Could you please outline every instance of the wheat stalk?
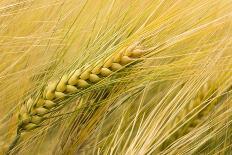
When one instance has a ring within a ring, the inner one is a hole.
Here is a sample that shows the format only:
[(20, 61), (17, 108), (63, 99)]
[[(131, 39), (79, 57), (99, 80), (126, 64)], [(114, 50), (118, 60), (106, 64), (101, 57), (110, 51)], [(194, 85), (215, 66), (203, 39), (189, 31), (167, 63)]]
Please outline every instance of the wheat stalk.
[(64, 100), (68, 98), (70, 94), (76, 93), (89, 87), (101, 81), (110, 76), (114, 73), (128, 66), (127, 65), (132, 63), (139, 59), (143, 55), (144, 55), (147, 50), (142, 49), (139, 41), (129, 46), (112, 55), (108, 58), (102, 61), (98, 62), (98, 64), (81, 69), (76, 69), (72, 71), (68, 74), (63, 75), (59, 80), (55, 80), (51, 82), (49, 82), (40, 95), (36, 98), (30, 97), (27, 101), (23, 103), (18, 116), (19, 121), (17, 130), (17, 134), (16, 138), (9, 148), (8, 152), (13, 149), (17, 142), (19, 138), (21, 133), (29, 131), (39, 127), (44, 120), (46, 120), (45, 116), (47, 115), (57, 107), (59, 106), (58, 102)]
[(49, 83), (45, 88), (42, 95), (36, 101), (31, 98), (22, 106), (19, 116), (20, 123), (19, 124), (19, 131), (28, 131), (38, 127), (43, 120), (43, 116), (47, 114), (54, 108), (57, 106), (56, 101), (64, 99), (68, 94), (76, 92), (89, 87), (94, 84), (99, 82), (105, 78), (109, 76), (115, 72), (121, 69), (126, 65), (134, 61), (144, 53), (144, 51), (138, 48), (137, 44), (136, 44), (129, 47), (124, 51), (108, 59), (102, 64), (94, 67), (90, 67), (86, 69), (82, 70), (80, 69), (74, 70), (68, 75), (63, 75), (59, 81), (54, 81)]

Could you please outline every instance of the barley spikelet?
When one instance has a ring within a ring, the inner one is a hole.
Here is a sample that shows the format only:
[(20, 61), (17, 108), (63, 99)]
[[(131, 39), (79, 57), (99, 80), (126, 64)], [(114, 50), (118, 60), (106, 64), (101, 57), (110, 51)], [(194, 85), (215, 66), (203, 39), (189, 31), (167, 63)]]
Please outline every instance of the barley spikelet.
[[(26, 132), (34, 129), (40, 127), (41, 123), (46, 120), (46, 116), (52, 111), (59, 106), (59, 102), (68, 98), (70, 94), (76, 93), (89, 87), (101, 81), (110, 76), (114, 73), (126, 67), (137, 60), (143, 55), (144, 55), (146, 51), (142, 49), (138, 41), (130, 46), (122, 49), (122, 50), (103, 61), (98, 63), (99, 64), (91, 66), (81, 69), (76, 69), (72, 71), (68, 74), (63, 75), (59, 80), (55, 80), (48, 83), (44, 89), (39, 97), (30, 97), (27, 101), (23, 103), (19, 113), (18, 119), (19, 119), (18, 127), (17, 132), (19, 136), (22, 132)], [(11, 150), (12, 146), (8, 149)]]
[(114, 55), (99, 65), (93, 67), (89, 67), (85, 69), (78, 69), (74, 70), (69, 74), (64, 75), (57, 81), (50, 82), (45, 88), (41, 96), (36, 100), (31, 98), (26, 102), (22, 106), (19, 116), (20, 123), (19, 124), (19, 131), (28, 131), (33, 129), (39, 127), (40, 123), (45, 119), (43, 117), (47, 114), (54, 108), (58, 106), (56, 102), (59, 100), (62, 100), (71, 93), (77, 92), (89, 87), (94, 84), (100, 81), (126, 66), (128, 64), (138, 59), (142, 55), (144, 54), (144, 50), (137, 48), (137, 43)]

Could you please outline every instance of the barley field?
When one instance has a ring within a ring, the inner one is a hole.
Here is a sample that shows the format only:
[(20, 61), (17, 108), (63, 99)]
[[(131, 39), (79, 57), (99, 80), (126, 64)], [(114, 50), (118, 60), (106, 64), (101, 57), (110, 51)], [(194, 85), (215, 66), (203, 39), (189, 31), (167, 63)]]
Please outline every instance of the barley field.
[(0, 0), (0, 155), (232, 155), (232, 0), (227, 0)]

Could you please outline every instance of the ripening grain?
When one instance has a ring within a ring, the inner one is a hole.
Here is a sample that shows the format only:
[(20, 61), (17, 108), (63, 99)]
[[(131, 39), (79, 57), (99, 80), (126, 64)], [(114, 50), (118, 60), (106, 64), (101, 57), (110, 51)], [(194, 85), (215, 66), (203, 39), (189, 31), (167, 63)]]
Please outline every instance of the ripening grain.
[(0, 6), (0, 154), (17, 154), (22, 155), (41, 154), (45, 155), (56, 154), (116, 154), (140, 155), (151, 154), (213, 154), (230, 154), (232, 143), (232, 112), (232, 69), (232, 4), (231, 0), (94, 0), (31, 0), (27, 1), (7, 0), (1, 0)]

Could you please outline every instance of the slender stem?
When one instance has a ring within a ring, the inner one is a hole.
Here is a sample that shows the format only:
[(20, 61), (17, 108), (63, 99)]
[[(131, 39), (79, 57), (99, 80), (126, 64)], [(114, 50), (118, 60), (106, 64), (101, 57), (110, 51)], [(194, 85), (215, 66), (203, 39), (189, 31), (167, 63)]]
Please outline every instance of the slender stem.
[(9, 155), (14, 148), (17, 144), (21, 136), (21, 133), (19, 132), (18, 131), (16, 136), (10, 145), (6, 153), (6, 155)]

